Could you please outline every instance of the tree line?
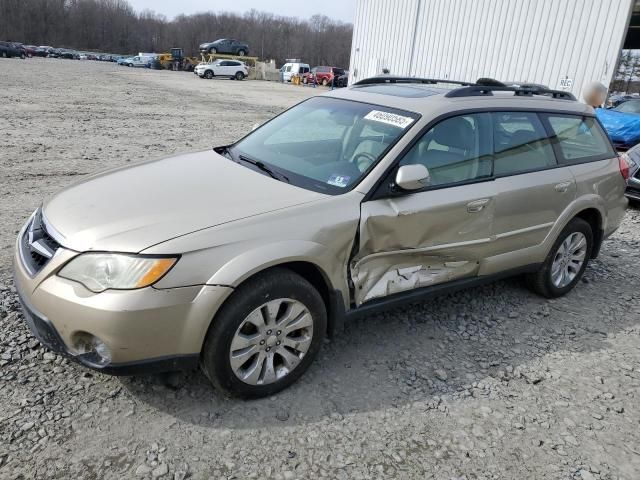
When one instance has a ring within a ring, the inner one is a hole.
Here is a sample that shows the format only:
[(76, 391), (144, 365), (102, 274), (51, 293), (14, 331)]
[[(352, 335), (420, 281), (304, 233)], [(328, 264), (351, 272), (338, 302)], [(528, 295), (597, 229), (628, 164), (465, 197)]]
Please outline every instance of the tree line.
[(178, 16), (171, 20), (160, 14), (149, 10), (138, 12), (125, 0), (0, 0), (0, 40), (119, 54), (130, 54), (140, 52), (162, 52), (180, 46), (189, 55), (197, 55), (199, 44), (222, 38), (234, 38), (248, 42), (251, 54), (265, 60), (275, 59), (279, 66), (286, 58), (299, 58), (313, 65), (331, 65), (348, 68), (352, 35), (352, 25), (319, 14), (305, 20), (252, 10), (244, 14), (224, 12), (209, 12)]

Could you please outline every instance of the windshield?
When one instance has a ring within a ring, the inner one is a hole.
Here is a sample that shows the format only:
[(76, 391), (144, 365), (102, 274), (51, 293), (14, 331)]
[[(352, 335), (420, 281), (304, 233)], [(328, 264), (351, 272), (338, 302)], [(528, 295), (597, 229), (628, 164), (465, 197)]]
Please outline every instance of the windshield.
[(234, 160), (243, 157), (260, 162), (286, 177), (290, 183), (323, 193), (338, 194), (348, 190), (359, 181), (418, 118), (417, 114), (380, 106), (326, 97), (314, 97), (290, 109), (250, 134), (229, 149)]
[(629, 113), (640, 114), (640, 100), (627, 100), (613, 109), (620, 112)]

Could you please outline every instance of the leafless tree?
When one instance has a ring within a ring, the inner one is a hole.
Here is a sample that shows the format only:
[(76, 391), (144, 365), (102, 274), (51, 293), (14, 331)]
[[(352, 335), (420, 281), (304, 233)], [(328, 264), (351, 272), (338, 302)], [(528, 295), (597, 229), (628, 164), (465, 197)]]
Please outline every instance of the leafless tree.
[(173, 47), (182, 47), (188, 54), (197, 55), (199, 44), (221, 38), (234, 38), (245, 41), (249, 44), (252, 55), (282, 63), (287, 58), (300, 58), (314, 65), (348, 66), (352, 34), (352, 24), (333, 20), (323, 15), (314, 15), (308, 21), (254, 10), (241, 14), (226, 12), (210, 12), (178, 16), (172, 20), (150, 10), (136, 12), (126, 0), (0, 0), (0, 39), (38, 45), (44, 45), (123, 54), (166, 51)]

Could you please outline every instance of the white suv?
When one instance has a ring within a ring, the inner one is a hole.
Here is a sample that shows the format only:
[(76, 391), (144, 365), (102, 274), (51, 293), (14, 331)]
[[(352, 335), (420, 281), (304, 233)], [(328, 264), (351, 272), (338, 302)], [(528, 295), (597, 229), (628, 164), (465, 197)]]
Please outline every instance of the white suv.
[(194, 68), (194, 73), (201, 78), (211, 79), (216, 76), (227, 77), (232, 79), (241, 80), (248, 76), (248, 67), (242, 62), (234, 60), (217, 60), (212, 63), (201, 63)]

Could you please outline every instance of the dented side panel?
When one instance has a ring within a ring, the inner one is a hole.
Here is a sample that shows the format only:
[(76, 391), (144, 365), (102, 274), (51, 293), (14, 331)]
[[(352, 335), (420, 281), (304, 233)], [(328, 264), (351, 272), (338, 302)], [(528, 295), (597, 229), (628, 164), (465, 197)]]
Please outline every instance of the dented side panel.
[[(358, 306), (367, 301), (404, 291), (476, 275), (480, 264), (490, 251), (491, 233), (495, 203), (494, 182), (488, 181), (475, 184), (411, 194), (400, 197), (370, 201), (362, 204), (359, 251), (351, 262), (351, 276), (354, 287), (355, 302)], [(486, 200), (482, 209), (476, 211), (469, 207), (482, 200)]]

